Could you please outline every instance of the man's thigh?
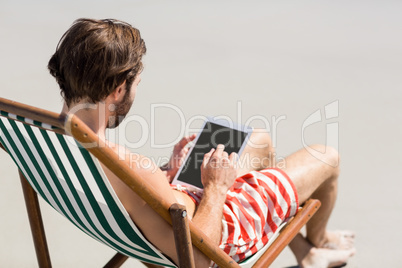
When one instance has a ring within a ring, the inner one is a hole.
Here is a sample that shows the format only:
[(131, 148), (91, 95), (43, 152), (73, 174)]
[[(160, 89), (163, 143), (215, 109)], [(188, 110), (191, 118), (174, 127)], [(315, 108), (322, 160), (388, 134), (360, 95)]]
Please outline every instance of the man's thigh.
[(337, 176), (339, 172), (338, 164), (339, 158), (338, 152), (333, 148), (322, 145), (313, 145), (308, 147), (314, 151), (303, 148), (285, 158), (285, 165), (281, 167), (294, 183), (299, 196), (299, 200), (300, 204), (306, 201), (324, 182), (326, 180), (331, 177)]

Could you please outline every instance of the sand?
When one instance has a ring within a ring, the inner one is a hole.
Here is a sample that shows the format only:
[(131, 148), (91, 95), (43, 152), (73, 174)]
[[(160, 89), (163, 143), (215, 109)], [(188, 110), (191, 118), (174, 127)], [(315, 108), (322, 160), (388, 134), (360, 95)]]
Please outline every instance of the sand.
[[(76, 18), (82, 17), (123, 19), (139, 28), (147, 45), (148, 51), (144, 60), (145, 68), (135, 102), (127, 122), (116, 132), (110, 132), (111, 137), (121, 137), (132, 149), (162, 162), (171, 152), (170, 144), (187, 131), (200, 125), (197, 116), (226, 116), (234, 121), (269, 129), (277, 151), (277, 157), (282, 159), (297, 149), (316, 143), (328, 144), (337, 148), (341, 155), (341, 172), (338, 201), (329, 225), (330, 229), (351, 229), (357, 232), (357, 254), (349, 263), (348, 267), (399, 267), (402, 259), (398, 249), (402, 236), (399, 226), (402, 218), (402, 203), (399, 198), (402, 175), (402, 108), (402, 82), (400, 75), (402, 70), (401, 3), (394, 1), (307, 1), (299, 2), (227, 1), (195, 3), (180, 1), (102, 1), (2, 1), (0, 11), (0, 96), (58, 112), (62, 104), (57, 85), (46, 69), (48, 59), (54, 51), (60, 37)], [(2, 184), (0, 188), (0, 262), (2, 267), (37, 267), (35, 256), (16, 168), (4, 152), (0, 152), (0, 176)], [(41, 201), (53, 267), (99, 267), (113, 255), (113, 251), (86, 236)], [(297, 263), (287, 249), (274, 263), (273, 267), (287, 267)], [(142, 266), (134, 260), (129, 260), (123, 267)], [(322, 117), (315, 121), (312, 115)]]

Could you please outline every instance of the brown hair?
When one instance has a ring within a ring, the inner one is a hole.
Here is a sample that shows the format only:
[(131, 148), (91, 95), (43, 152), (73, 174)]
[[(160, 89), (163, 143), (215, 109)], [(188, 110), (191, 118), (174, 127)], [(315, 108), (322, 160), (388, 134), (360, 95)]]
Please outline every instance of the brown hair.
[(111, 19), (100, 20), (88, 19), (77, 19), (62, 37), (59, 42), (55, 53), (51, 58), (48, 64), (48, 68), (51, 75), (55, 77), (60, 87), (62, 95), (68, 106), (74, 101), (79, 101), (83, 99), (88, 99), (88, 101), (95, 103), (104, 99), (126, 80), (126, 89), (129, 90), (136, 76), (141, 72), (143, 67), (141, 60), (146, 51), (145, 41), (141, 38), (139, 30), (124, 22)]

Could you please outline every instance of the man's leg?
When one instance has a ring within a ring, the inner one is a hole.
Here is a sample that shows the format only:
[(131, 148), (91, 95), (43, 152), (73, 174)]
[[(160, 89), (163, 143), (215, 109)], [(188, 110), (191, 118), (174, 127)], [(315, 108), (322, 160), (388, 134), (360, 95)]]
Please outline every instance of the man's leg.
[(319, 145), (315, 145), (310, 148), (323, 153), (318, 153), (314, 156), (304, 149), (298, 151), (285, 159), (285, 168), (282, 168), (294, 182), (299, 198), (299, 203), (302, 204), (310, 198), (321, 200), (321, 206), (319, 210), (307, 225), (307, 238), (315, 247), (321, 247), (326, 242), (326, 228), (328, 221), (336, 200), (337, 192), (337, 182), (339, 171), (339, 157), (337, 151), (329, 147)]
[[(337, 179), (339, 171), (338, 165), (339, 159), (338, 153), (333, 148), (317, 145), (311, 148), (323, 153), (318, 153), (315, 157), (303, 149), (291, 155), (285, 159), (285, 164), (283, 170), (288, 174), (295, 184), (299, 197), (300, 205), (310, 198), (315, 198), (321, 201), (322, 205), (317, 215), (310, 222), (307, 226), (307, 238), (316, 246), (321, 246), (326, 242), (326, 226), (335, 203), (337, 192)], [(259, 170), (270, 167), (274, 167), (276, 163), (275, 156), (275, 149), (272, 145), (271, 139), (268, 133), (261, 129), (256, 129), (252, 134), (249, 141), (240, 158), (239, 163), (238, 176), (254, 170)]]
[(350, 257), (354, 255), (354, 249), (349, 249), (337, 250), (322, 248), (316, 248), (310, 243), (300, 234), (298, 234), (289, 245), (296, 258), (300, 268), (314, 268), (333, 267), (337, 267), (341, 266), (346, 263)]
[[(336, 200), (337, 192), (337, 183), (339, 171), (339, 156), (336, 150), (332, 148), (319, 145), (310, 147), (318, 152), (312, 155), (311, 152), (304, 149), (298, 151), (285, 159), (285, 166), (283, 169), (293, 181), (299, 196), (300, 205), (310, 198), (314, 198), (320, 200), (322, 204), (320, 208), (313, 218), (308, 223), (306, 227), (307, 233), (306, 240), (299, 234), (290, 245), (300, 265), (302, 260), (318, 261), (332, 265), (344, 261), (354, 254), (352, 234), (348, 239), (348, 243), (344, 243), (333, 233), (326, 231), (328, 221)], [(321, 249), (328, 243), (335, 245), (336, 250)], [(311, 266), (315, 268), (320, 266)]]
[[(294, 183), (299, 196), (300, 205), (308, 199), (313, 198), (320, 200), (322, 204), (320, 209), (307, 226), (307, 239), (315, 246), (320, 247), (327, 243), (330, 235), (331, 234), (326, 232), (326, 226), (335, 203), (337, 194), (337, 182), (339, 171), (339, 155), (333, 148), (320, 145), (314, 145), (309, 152), (303, 149), (291, 155), (286, 158), (282, 169), (287, 173)], [(275, 167), (276, 163), (275, 154), (275, 149), (272, 145), (271, 139), (269, 135), (265, 130), (259, 129), (255, 129), (251, 136), (248, 144), (240, 157), (239, 163), (238, 176), (254, 170), (259, 170), (270, 167)], [(314, 155), (310, 154), (315, 150), (318, 152)]]
[[(354, 254), (354, 235), (350, 232), (345, 234), (349, 237), (342, 240), (335, 233), (327, 232), (326, 227), (336, 200), (337, 192), (337, 182), (339, 171), (339, 156), (337, 151), (332, 148), (320, 145), (316, 145), (311, 147), (310, 151), (303, 149), (287, 157), (283, 163), (277, 168), (282, 168), (289, 176), (293, 181), (299, 196), (300, 205), (310, 198), (314, 198), (320, 200), (322, 204), (319, 210), (307, 225), (307, 235), (306, 239), (300, 234), (291, 242), (290, 247), (295, 255), (298, 262), (301, 267), (330, 267), (342, 264)], [(277, 166), (276, 159), (275, 149), (272, 145), (271, 139), (268, 133), (264, 130), (256, 129), (253, 133), (248, 144), (240, 157), (239, 163), (238, 176), (254, 170), (260, 170), (266, 168)], [(337, 249), (331, 249), (319, 248), (328, 243)], [(313, 156), (314, 150), (318, 151)]]

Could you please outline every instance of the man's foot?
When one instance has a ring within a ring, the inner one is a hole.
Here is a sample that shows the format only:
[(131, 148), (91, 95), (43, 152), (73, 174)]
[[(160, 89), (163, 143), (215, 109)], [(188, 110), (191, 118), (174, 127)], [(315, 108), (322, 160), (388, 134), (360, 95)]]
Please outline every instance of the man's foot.
[(348, 259), (355, 254), (355, 248), (344, 250), (337, 250), (311, 247), (308, 253), (299, 264), (301, 268), (319, 268), (334, 267), (338, 267), (343, 265), (347, 263)]
[(338, 249), (343, 250), (350, 249), (354, 247), (355, 234), (351, 231), (343, 230), (341, 231), (327, 231), (326, 236), (325, 242), (323, 244), (320, 248), (333, 249)]

